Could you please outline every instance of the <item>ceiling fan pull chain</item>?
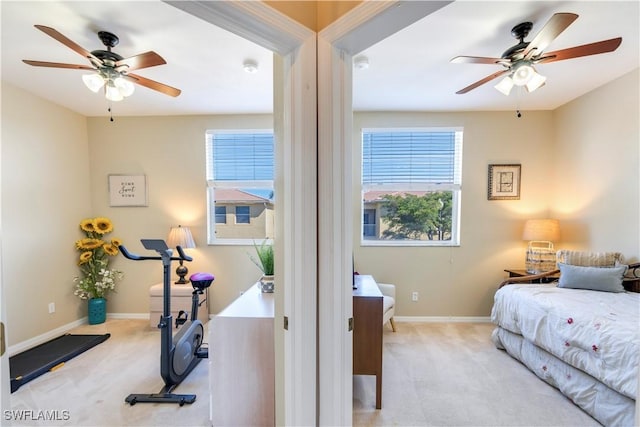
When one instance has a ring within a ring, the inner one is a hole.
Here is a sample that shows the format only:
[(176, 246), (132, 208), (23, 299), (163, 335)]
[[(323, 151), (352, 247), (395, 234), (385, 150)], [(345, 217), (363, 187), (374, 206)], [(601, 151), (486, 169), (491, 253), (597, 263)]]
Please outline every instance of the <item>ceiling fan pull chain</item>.
[(522, 89), (522, 87), (517, 87), (516, 92), (516, 114), (517, 118), (521, 118), (522, 116), (520, 109), (520, 97)]

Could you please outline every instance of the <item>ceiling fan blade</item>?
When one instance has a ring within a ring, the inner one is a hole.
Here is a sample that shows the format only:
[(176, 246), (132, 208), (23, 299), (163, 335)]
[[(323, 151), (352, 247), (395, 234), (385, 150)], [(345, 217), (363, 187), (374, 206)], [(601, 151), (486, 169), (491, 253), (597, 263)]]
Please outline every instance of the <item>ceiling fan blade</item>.
[(166, 64), (166, 61), (159, 55), (153, 51), (149, 51), (144, 53), (120, 60), (115, 63), (115, 67), (118, 68), (122, 66), (126, 66), (128, 70), (134, 70), (156, 66)]
[(125, 76), (133, 80), (135, 83), (160, 92), (173, 97), (176, 97), (181, 94), (181, 90), (172, 87), (143, 77), (138, 75), (132, 74), (126, 74)]
[(549, 45), (557, 37), (570, 25), (578, 18), (578, 14), (568, 13), (555, 13), (549, 20), (542, 29), (538, 32), (525, 49), (522, 54), (524, 58), (529, 58), (534, 55), (540, 55)]
[(23, 62), (29, 65), (36, 66), (44, 67), (59, 68), (75, 69), (84, 70), (96, 70), (92, 67), (83, 65), (71, 64), (62, 63), (48, 62), (28, 60), (23, 60)]
[(479, 57), (473, 56), (457, 56), (452, 58), (450, 62), (453, 63), (465, 63), (488, 64), (492, 64), (507, 63), (510, 61), (506, 61), (502, 58)]
[(574, 47), (556, 51), (545, 53), (541, 59), (535, 61), (538, 63), (546, 63), (592, 55), (611, 52), (617, 49), (620, 45), (622, 41), (621, 37), (606, 40)]
[(96, 57), (89, 51), (85, 49), (54, 29), (53, 28), (41, 25), (35, 25), (35, 27), (42, 31), (51, 37), (55, 39), (86, 58), (94, 60), (101, 64), (103, 62)]
[(456, 94), (464, 94), (500, 76), (510, 72), (510, 69), (505, 69), (492, 74), (466, 87), (456, 92)]

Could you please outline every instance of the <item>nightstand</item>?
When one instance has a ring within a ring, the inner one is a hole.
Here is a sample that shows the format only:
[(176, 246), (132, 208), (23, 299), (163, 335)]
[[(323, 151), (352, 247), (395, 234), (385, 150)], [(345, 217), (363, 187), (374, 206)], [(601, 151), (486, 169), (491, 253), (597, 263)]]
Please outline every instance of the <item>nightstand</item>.
[[(172, 328), (175, 327), (175, 320), (180, 310), (182, 310), (188, 313), (190, 319), (191, 313), (193, 287), (189, 284), (174, 284), (172, 281), (170, 291), (171, 299), (170, 303), (173, 320)], [(163, 311), (163, 283), (159, 283), (150, 287), (149, 291), (150, 301), (150, 326), (156, 329)], [(203, 294), (199, 295), (199, 306), (197, 318), (204, 324), (209, 321), (209, 310), (208, 289), (205, 289)]]
[[(507, 269), (503, 270), (508, 273), (509, 273), (509, 277), (521, 277), (534, 274), (533, 273), (529, 273), (524, 269)], [(533, 280), (532, 283), (549, 283), (558, 280), (561, 274), (557, 273), (540, 279)]]

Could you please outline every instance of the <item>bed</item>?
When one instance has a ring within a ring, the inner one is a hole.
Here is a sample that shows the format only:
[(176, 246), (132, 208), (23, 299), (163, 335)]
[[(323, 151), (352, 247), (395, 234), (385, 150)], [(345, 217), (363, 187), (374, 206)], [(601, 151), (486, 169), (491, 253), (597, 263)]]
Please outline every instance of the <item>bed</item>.
[[(640, 295), (638, 288), (640, 272), (640, 263), (627, 266), (621, 264), (619, 254), (604, 253), (583, 255), (560, 251), (558, 255), (560, 270), (521, 278), (512, 278), (502, 283), (495, 295), (491, 317), (496, 326), (492, 334), (494, 344), (525, 365), (540, 378), (556, 388), (600, 423), (607, 426), (633, 426), (639, 385), (640, 343)], [(523, 283), (534, 281), (544, 282), (546, 277), (559, 274), (559, 282), (545, 283)], [(603, 256), (609, 257), (607, 262), (600, 265), (594, 259), (601, 261)]]

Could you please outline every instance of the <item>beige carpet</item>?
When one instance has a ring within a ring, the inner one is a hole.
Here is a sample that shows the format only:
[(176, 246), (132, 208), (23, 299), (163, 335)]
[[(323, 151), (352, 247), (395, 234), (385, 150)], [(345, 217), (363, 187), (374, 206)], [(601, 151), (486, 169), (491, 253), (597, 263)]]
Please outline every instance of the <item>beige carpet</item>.
[[(598, 424), (554, 389), (538, 379), (519, 363), (494, 347), (489, 338), (493, 325), (454, 323), (397, 323), (398, 333), (385, 328), (382, 410), (375, 410), (375, 377), (354, 376), (354, 425), (415, 426), (594, 426)], [(106, 324), (76, 328), (72, 333), (101, 334), (112, 333), (107, 341), (67, 362), (62, 368), (44, 375), (28, 383), (11, 395), (12, 409), (36, 418), (46, 411), (66, 420), (36, 420), (12, 421), (17, 426), (209, 426), (208, 360), (204, 360), (174, 392), (197, 394), (196, 403), (182, 407), (172, 404), (125, 404), (124, 399), (129, 393), (151, 393), (159, 391), (163, 384), (159, 371), (159, 332), (143, 320), (108, 320)], [(7, 423), (4, 413), (2, 425)]]
[(540, 380), (520, 363), (495, 347), (489, 338), (494, 325), (488, 323), (396, 323), (398, 332), (394, 333), (386, 326), (384, 334), (382, 410), (375, 410), (375, 385), (373, 376), (354, 376), (353, 424), (361, 426), (600, 426), (597, 422), (552, 387)]
[(112, 334), (108, 340), (70, 360), (60, 369), (41, 376), (18, 389), (11, 397), (12, 409), (32, 410), (36, 416), (38, 411), (58, 411), (59, 419), (64, 417), (63, 411), (68, 411), (69, 420), (51, 421), (14, 421), (12, 425), (27, 426), (199, 426), (209, 425), (208, 360), (203, 360), (174, 392), (197, 395), (196, 401), (189, 405), (142, 403), (131, 406), (123, 400), (131, 393), (158, 393), (164, 384), (160, 376), (159, 366), (160, 352), (160, 334), (158, 329), (149, 327), (149, 320), (109, 320), (102, 325), (86, 325), (69, 332), (79, 334)]

